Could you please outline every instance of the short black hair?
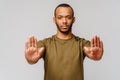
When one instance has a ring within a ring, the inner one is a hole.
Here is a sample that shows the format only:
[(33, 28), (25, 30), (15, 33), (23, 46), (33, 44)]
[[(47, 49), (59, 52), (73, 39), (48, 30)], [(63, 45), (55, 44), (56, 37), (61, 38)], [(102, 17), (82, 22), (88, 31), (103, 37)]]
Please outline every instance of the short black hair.
[(68, 4), (64, 3), (61, 4), (60, 4), (55, 8), (54, 12), (54, 16), (56, 16), (56, 12), (57, 8), (62, 7), (70, 7), (73, 13), (72, 12), (72, 16), (74, 16), (74, 11), (72, 7)]

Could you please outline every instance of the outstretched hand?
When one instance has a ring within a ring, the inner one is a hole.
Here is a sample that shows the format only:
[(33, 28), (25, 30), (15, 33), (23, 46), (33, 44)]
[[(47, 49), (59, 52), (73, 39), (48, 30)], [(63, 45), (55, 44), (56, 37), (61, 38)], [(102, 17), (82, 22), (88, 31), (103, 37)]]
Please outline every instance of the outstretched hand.
[(28, 62), (31, 63), (35, 63), (43, 56), (44, 48), (45, 47), (39, 48), (38, 48), (37, 44), (37, 40), (34, 36), (30, 36), (27, 41), (25, 45), (25, 56)]
[(104, 51), (103, 47), (103, 43), (98, 36), (94, 36), (91, 40), (91, 46), (89, 47), (84, 47), (85, 54), (91, 59), (96, 60), (100, 60), (102, 57)]

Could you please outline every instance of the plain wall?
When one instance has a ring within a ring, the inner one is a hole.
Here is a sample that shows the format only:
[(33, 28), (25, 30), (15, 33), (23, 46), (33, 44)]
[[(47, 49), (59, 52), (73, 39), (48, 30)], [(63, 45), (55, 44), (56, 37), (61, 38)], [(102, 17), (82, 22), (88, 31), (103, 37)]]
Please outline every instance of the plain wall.
[(119, 28), (120, 26), (119, 20), (120, 22), (120, 0), (0, 0), (0, 80), (43, 80), (44, 76), (44, 60), (40, 59), (37, 64), (32, 65), (28, 64), (24, 56), (24, 49), (25, 43), (28, 38), (31, 34), (36, 36), (38, 40), (43, 39), (52, 35), (56, 33), (56, 27), (54, 23), (53, 22), (53, 16), (54, 10), (57, 5), (61, 3), (66, 3), (70, 4), (73, 8), (75, 12), (76, 21), (73, 26), (73, 33), (81, 37), (83, 37), (90, 40), (94, 35), (96, 35), (100, 36), (104, 43), (104, 54), (102, 60), (98, 61), (94, 61), (87, 58), (85, 59), (84, 64), (84, 74), (85, 80), (120, 80), (120, 75), (119, 77), (120, 72), (119, 67), (120, 69), (120, 62), (119, 64), (120, 58), (119, 48), (120, 42), (120, 37), (117, 35), (120, 34)]

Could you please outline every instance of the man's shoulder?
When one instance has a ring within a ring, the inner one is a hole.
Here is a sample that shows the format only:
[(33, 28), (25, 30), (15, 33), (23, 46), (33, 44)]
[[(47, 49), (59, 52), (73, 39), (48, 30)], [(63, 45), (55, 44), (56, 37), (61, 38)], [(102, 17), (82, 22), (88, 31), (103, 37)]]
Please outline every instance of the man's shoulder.
[(75, 40), (79, 41), (86, 40), (86, 39), (76, 35), (73, 35), (75, 39)]
[(86, 43), (84, 44), (89, 43), (91, 42), (87, 39), (82, 37), (81, 37), (74, 35), (75, 39), (76, 40), (80, 42), (81, 43), (82, 41), (83, 44)]
[(54, 35), (50, 36), (52, 37), (47, 37), (40, 40), (39, 40), (37, 44), (38, 44), (38, 47), (49, 45), (54, 39)]

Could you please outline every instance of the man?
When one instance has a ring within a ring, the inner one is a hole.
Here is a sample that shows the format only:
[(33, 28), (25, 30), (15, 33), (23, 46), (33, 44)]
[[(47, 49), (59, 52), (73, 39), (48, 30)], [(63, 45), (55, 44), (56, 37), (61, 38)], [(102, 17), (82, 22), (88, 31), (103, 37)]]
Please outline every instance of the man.
[(91, 40), (91, 41), (86, 40), (82, 38), (80, 38), (76, 36), (72, 33), (72, 25), (75, 21), (74, 13), (73, 9), (70, 5), (66, 4), (61, 4), (57, 6), (54, 12), (54, 16), (53, 20), (57, 27), (57, 33), (51, 37), (47, 38), (43, 40), (37, 41), (37, 39), (33, 36), (29, 37), (29, 38), (26, 43), (25, 54), (26, 60), (27, 58), (28, 63), (33, 64), (37, 62), (40, 58), (42, 58), (44, 59), (44, 63), (45, 73), (44, 80), (84, 80), (83, 69), (83, 61), (86, 56), (91, 59), (94, 60), (99, 60), (102, 58), (103, 52), (103, 43), (98, 36), (94, 36)]

